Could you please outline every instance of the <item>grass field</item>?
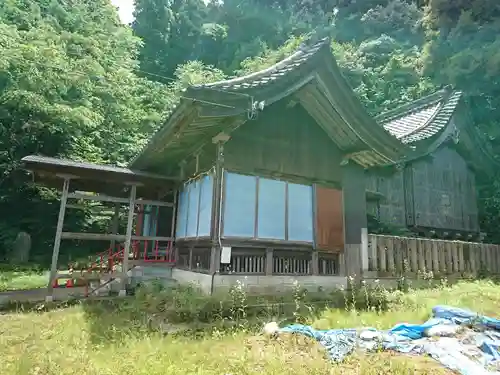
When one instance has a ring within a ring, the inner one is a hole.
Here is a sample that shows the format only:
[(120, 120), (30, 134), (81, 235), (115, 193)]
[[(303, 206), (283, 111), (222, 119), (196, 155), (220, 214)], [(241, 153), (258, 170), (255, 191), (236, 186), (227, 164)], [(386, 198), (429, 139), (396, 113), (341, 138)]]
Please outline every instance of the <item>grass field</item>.
[(5, 266), (0, 268), (0, 292), (11, 290), (15, 290), (30, 289), (44, 287), (47, 285), (48, 275), (48, 271), (34, 266), (32, 267), (15, 267)]
[[(197, 338), (193, 336), (166, 336), (148, 328), (146, 324), (131, 315), (131, 303), (125, 301), (120, 308), (111, 311), (101, 305), (87, 303), (48, 311), (10, 312), (0, 316), (0, 374), (5, 375), (116, 375), (129, 375), (205, 374), (209, 375), (270, 374), (343, 374), (347, 375), (362, 374), (399, 374), (451, 374), (431, 359), (415, 357), (409, 357), (388, 353), (353, 355), (343, 364), (333, 364), (326, 360), (323, 352), (318, 345), (304, 338), (285, 338), (273, 340), (242, 330), (222, 333), (216, 330)], [(493, 316), (500, 311), (500, 295), (497, 284), (486, 281), (459, 283), (451, 287), (444, 286), (431, 290), (410, 291), (409, 293), (391, 292), (389, 310), (377, 313), (375, 306), (369, 311), (349, 311), (345, 309), (327, 309), (314, 318), (313, 324), (319, 328), (326, 328), (372, 326), (379, 328), (388, 328), (399, 322), (422, 322), (427, 318), (431, 308), (437, 304), (445, 304), (468, 308)]]

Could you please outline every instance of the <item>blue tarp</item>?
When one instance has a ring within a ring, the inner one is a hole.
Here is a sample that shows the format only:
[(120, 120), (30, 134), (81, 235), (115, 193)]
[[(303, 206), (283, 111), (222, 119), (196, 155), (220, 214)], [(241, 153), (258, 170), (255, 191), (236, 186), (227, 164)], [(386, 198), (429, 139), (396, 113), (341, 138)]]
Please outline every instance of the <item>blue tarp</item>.
[(295, 324), (282, 328), (280, 332), (298, 333), (306, 335), (315, 339), (325, 347), (331, 359), (335, 361), (341, 361), (349, 354), (358, 348), (366, 350), (382, 349), (414, 354), (428, 354), (446, 367), (465, 375), (500, 375), (500, 320), (480, 315), (468, 310), (446, 306), (435, 306), (432, 311), (432, 317), (426, 322), (422, 324), (411, 324), (405, 323), (399, 324), (387, 331), (379, 331), (373, 328), (347, 329), (317, 330), (309, 326)]

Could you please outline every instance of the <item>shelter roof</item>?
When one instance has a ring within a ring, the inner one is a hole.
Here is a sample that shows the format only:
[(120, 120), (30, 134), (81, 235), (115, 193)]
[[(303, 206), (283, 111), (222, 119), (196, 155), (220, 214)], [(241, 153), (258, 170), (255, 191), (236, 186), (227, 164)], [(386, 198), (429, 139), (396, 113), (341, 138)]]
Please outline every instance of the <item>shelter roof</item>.
[(111, 165), (96, 164), (42, 156), (36, 155), (31, 155), (25, 157), (21, 160), (25, 168), (34, 173), (40, 182), (50, 187), (60, 188), (62, 185), (61, 180), (61, 176), (71, 176), (71, 186), (72, 190), (79, 190), (99, 192), (111, 192), (116, 194), (117, 191), (123, 191), (124, 185), (134, 183), (139, 185), (138, 191), (142, 192), (142, 195), (149, 196), (151, 192), (161, 189), (168, 189), (169, 186), (174, 186), (178, 179)]

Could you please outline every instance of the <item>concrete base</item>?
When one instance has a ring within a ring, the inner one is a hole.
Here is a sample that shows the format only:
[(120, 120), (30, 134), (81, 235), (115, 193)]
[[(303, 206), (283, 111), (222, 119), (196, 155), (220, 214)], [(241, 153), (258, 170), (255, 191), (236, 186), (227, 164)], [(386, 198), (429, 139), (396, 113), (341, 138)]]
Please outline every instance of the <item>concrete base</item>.
[(212, 276), (208, 274), (194, 272), (180, 269), (176, 268), (172, 268), (172, 279), (176, 280), (179, 284), (184, 285), (192, 284), (200, 289), (204, 294), (210, 294), (211, 292)]
[(85, 288), (81, 287), (77, 287), (73, 288), (54, 288), (52, 296), (47, 296), (47, 288), (41, 288), (26, 290), (21, 290), (2, 292), (0, 294), (0, 305), (15, 302), (23, 303), (30, 302), (40, 302), (44, 301), (46, 302), (61, 301), (84, 296), (85, 292)]
[(121, 297), (125, 297), (127, 293), (126, 294), (126, 290), (121, 290), (118, 292), (118, 296)]
[(301, 287), (313, 292), (321, 290), (332, 290), (347, 286), (346, 277), (336, 276), (296, 276), (274, 275), (270, 276), (262, 275), (224, 275), (216, 274), (215, 276), (173, 268), (171, 277), (181, 284), (192, 284), (200, 288), (201, 291), (209, 295), (212, 290), (212, 278), (213, 280), (213, 293), (226, 292), (238, 283), (241, 283), (246, 292), (252, 294), (269, 294), (282, 293), (292, 291), (297, 282)]

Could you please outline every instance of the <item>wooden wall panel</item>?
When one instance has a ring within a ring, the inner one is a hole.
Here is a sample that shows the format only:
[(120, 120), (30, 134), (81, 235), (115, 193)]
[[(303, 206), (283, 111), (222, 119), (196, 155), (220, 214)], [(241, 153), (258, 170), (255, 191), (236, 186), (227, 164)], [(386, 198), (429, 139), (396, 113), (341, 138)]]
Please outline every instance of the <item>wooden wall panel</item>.
[(344, 246), (344, 227), (343, 212), (342, 191), (323, 187), (317, 186), (315, 191), (316, 197), (316, 248), (335, 253), (343, 252)]
[(225, 165), (227, 169), (236, 172), (259, 175), (263, 177), (282, 176), (291, 181), (309, 184), (313, 182), (330, 185), (340, 184), (340, 168), (341, 154), (339, 150), (324, 131), (305, 110), (299, 105), (290, 108), (285, 101), (274, 104), (261, 113), (257, 119), (248, 121), (231, 134), (231, 138), (225, 146)]
[(418, 226), (448, 230), (478, 231), (477, 200), (475, 191), (474, 174), (468, 167), (464, 159), (453, 149), (449, 147), (442, 147), (435, 152), (432, 159), (423, 159), (416, 162), (412, 166), (415, 174), (413, 183), (415, 210), (415, 221)]
[(378, 176), (378, 192), (382, 193), (385, 198), (379, 203), (380, 221), (384, 223), (402, 227), (406, 226), (405, 200), (404, 181), (403, 177), (404, 175), (402, 171), (398, 171), (389, 176)]

